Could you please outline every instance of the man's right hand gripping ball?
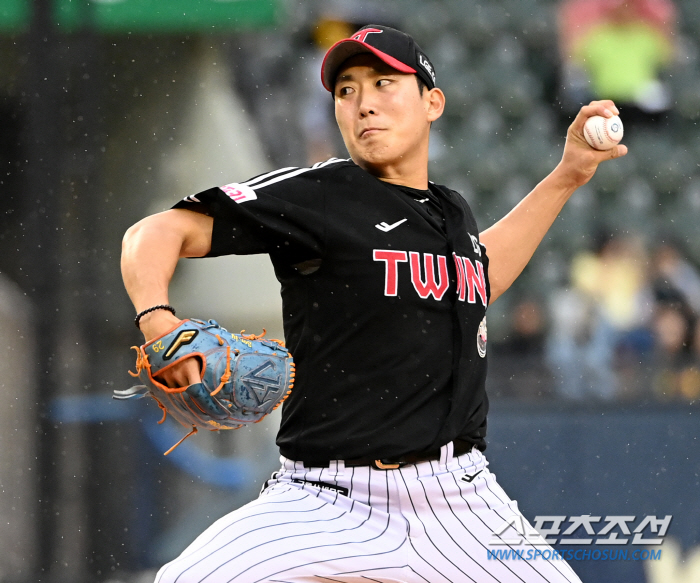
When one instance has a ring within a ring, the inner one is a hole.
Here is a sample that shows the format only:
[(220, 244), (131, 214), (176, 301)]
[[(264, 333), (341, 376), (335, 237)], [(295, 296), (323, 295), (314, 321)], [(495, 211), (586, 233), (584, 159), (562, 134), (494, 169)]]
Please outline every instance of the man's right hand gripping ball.
[[(137, 351), (136, 372), (131, 374), (144, 383), (123, 391), (114, 391), (114, 399), (126, 399), (150, 396), (156, 400), (164, 413), (161, 424), (169, 413), (191, 431), (185, 438), (200, 428), (215, 431), (223, 429), (236, 429), (244, 425), (258, 422), (279, 406), (290, 393), (294, 383), (295, 369), (291, 354), (280, 341), (265, 339), (261, 336), (230, 333), (213, 320), (206, 321), (191, 319), (181, 321), (176, 327), (139, 347), (132, 347)], [(200, 367), (200, 380), (177, 387), (173, 381), (178, 375), (168, 374), (172, 370), (182, 369), (186, 359), (194, 359)]]

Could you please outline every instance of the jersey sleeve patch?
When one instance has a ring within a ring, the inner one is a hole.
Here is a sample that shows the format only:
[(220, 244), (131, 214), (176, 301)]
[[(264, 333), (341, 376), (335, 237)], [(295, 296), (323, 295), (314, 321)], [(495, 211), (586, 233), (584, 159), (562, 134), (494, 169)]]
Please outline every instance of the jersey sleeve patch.
[(235, 202), (239, 204), (245, 202), (258, 199), (254, 190), (249, 186), (238, 183), (231, 183), (220, 187), (219, 187), (223, 192)]

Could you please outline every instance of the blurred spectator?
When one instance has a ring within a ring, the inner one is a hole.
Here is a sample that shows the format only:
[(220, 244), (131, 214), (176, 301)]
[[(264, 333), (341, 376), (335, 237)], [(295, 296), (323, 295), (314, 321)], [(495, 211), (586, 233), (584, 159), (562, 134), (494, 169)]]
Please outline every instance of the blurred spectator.
[(512, 332), (501, 342), (494, 342), (491, 351), (490, 381), (496, 389), (496, 396), (505, 398), (534, 399), (551, 396), (553, 387), (553, 377), (544, 363), (544, 351), (546, 335), (545, 316), (540, 304), (533, 300), (526, 299), (517, 304), (512, 311)]
[(580, 253), (572, 260), (571, 275), (573, 285), (599, 303), (599, 313), (614, 329), (626, 331), (645, 325), (651, 317), (652, 296), (647, 281), (648, 277), (647, 270), (648, 258), (642, 242), (639, 238), (631, 236), (610, 237), (601, 244), (597, 254), (586, 252)]
[(597, 253), (583, 252), (573, 258), (571, 270), (572, 289), (556, 292), (552, 298), (552, 328), (547, 343), (547, 361), (557, 379), (557, 392), (566, 398), (575, 399), (597, 398), (610, 399), (620, 396), (622, 388), (615, 374), (615, 367), (620, 362), (637, 361), (651, 349), (652, 340), (647, 327), (652, 314), (653, 298), (646, 274), (647, 257), (641, 242), (634, 237), (608, 238), (602, 242)]
[(611, 343), (611, 336), (597, 316), (594, 301), (576, 289), (561, 289), (554, 292), (550, 300), (552, 323), (551, 331), (546, 344), (546, 361), (555, 377), (555, 391), (561, 397), (574, 400), (583, 400), (590, 397), (608, 400), (615, 398), (617, 386), (613, 370), (613, 355)]
[[(698, 326), (689, 310), (681, 303), (659, 303), (654, 316), (653, 327), (655, 346), (651, 379), (654, 394), (661, 399), (691, 401), (700, 397), (700, 370), (698, 366), (698, 353), (697, 346), (691, 351), (691, 344), (698, 339)], [(695, 326), (695, 334), (692, 333)]]
[(690, 401), (697, 402), (700, 398), (700, 318), (696, 318), (693, 330), (691, 345), (691, 365), (684, 370), (680, 380), (680, 392), (682, 396)]
[(671, 0), (567, 0), (561, 6), (559, 12), (559, 36), (562, 59), (564, 100), (569, 107), (577, 109), (581, 103), (600, 98), (612, 99), (624, 109), (625, 121), (658, 113), (670, 109), (671, 101), (668, 88), (659, 78), (662, 71), (672, 60), (674, 53), (673, 39), (676, 10)]
[(654, 281), (655, 294), (659, 300), (672, 300), (679, 298), (688, 305), (696, 314), (700, 314), (700, 275), (695, 267), (682, 257), (677, 245), (665, 241), (656, 250), (653, 257)]

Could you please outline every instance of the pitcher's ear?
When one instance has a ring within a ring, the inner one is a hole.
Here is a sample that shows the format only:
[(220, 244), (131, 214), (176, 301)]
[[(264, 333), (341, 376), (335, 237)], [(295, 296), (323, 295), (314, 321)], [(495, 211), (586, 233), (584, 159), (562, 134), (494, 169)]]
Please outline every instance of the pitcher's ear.
[(438, 119), (444, 111), (445, 105), (445, 96), (441, 89), (437, 88), (430, 89), (425, 96), (427, 108), (428, 121), (432, 122)]

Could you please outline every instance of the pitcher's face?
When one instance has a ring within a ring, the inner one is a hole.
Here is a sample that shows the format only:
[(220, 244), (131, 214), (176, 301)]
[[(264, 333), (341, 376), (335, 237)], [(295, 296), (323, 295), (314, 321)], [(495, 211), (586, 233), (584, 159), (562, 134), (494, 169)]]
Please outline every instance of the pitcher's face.
[(361, 54), (347, 60), (339, 71), (335, 84), (334, 95), (336, 119), (348, 151), (355, 162), (362, 167), (380, 167), (399, 163), (403, 159), (410, 160), (418, 150), (427, 150), (429, 137), (430, 123), (442, 113), (442, 107), (437, 113), (429, 90), (420, 91), (415, 75), (398, 72), (372, 54)]

